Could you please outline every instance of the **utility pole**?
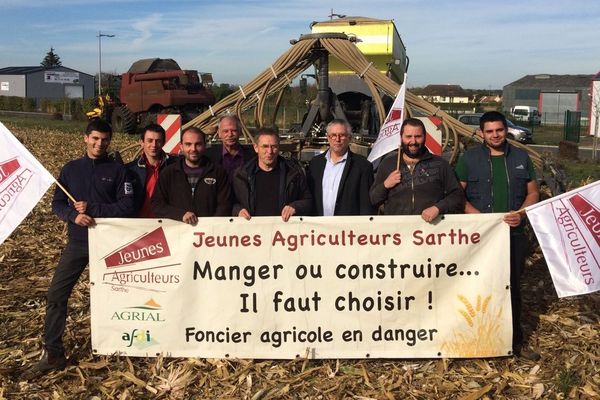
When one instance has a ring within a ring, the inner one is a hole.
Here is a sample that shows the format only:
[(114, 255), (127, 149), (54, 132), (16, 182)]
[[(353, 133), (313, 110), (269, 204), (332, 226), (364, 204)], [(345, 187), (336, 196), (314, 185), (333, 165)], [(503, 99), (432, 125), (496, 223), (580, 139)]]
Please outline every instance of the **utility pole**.
[(98, 96), (101, 96), (101, 73), (102, 75), (101, 69), (102, 71), (101, 64), (101, 41), (102, 37), (106, 37), (111, 38), (116, 36), (114, 35), (108, 34), (104, 34), (100, 31), (98, 31), (98, 36), (97, 34), (98, 40), (98, 57), (99, 63), (98, 84)]

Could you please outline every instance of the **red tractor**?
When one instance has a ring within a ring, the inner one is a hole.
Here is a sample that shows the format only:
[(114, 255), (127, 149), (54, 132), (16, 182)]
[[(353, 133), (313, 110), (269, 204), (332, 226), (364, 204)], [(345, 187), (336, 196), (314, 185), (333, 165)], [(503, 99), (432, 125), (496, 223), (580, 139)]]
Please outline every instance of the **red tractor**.
[(120, 85), (119, 98), (110, 105), (105, 106), (103, 116), (111, 121), (115, 131), (135, 134), (138, 126), (143, 126), (156, 121), (157, 114), (181, 114), (183, 123), (187, 122), (195, 117), (215, 102), (215, 98), (208, 85), (212, 84), (212, 74), (200, 74), (193, 70), (182, 70), (174, 59), (151, 58), (135, 61), (127, 73), (122, 74)]

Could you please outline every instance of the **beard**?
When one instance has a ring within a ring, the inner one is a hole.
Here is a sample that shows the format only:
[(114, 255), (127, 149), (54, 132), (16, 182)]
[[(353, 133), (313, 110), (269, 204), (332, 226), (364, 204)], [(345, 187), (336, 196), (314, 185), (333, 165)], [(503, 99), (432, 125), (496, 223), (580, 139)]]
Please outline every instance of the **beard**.
[(407, 144), (401, 143), (401, 148), (404, 154), (411, 158), (419, 158), (423, 155), (425, 154), (426, 150), (425, 146), (421, 145), (416, 151), (412, 151)]

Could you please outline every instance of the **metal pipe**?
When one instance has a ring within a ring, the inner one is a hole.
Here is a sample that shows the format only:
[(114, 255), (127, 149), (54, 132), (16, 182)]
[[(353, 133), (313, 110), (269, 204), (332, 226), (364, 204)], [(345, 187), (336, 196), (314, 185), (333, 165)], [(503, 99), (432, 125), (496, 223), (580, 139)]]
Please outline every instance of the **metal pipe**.
[(328, 76), (328, 57), (329, 53), (326, 51), (321, 51), (319, 56), (318, 87), (319, 112), (322, 121), (327, 121), (330, 116), (330, 92)]

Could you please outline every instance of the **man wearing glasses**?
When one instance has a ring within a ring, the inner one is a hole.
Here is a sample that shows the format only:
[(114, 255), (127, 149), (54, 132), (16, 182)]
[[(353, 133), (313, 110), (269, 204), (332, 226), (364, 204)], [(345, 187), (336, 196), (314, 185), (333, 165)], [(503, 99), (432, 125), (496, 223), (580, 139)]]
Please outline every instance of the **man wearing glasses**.
[(345, 120), (339, 119), (334, 119), (326, 127), (329, 149), (324, 153), (314, 157), (309, 164), (307, 175), (308, 184), (313, 197), (315, 215), (320, 216), (349, 215), (373, 215), (373, 210), (369, 197), (369, 190), (373, 182), (373, 166), (365, 157), (352, 153), (349, 149), (351, 137), (351, 128)]

